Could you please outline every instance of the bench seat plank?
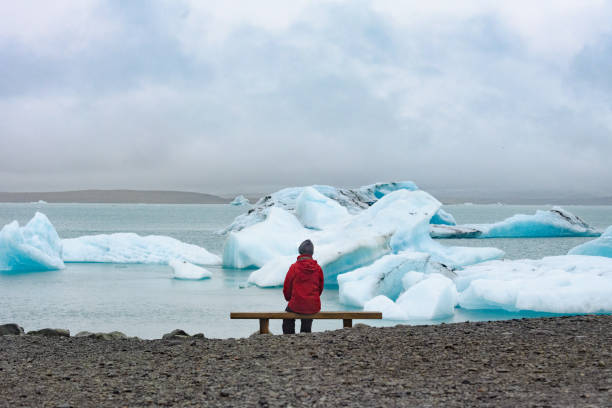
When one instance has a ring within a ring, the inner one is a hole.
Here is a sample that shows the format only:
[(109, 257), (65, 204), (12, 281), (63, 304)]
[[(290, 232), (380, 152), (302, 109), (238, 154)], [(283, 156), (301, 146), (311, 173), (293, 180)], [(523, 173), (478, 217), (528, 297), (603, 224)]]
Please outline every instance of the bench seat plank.
[(299, 314), (286, 312), (230, 312), (230, 319), (341, 319), (345, 320), (350, 319), (382, 319), (382, 312), (356, 311), (326, 311), (310, 315)]

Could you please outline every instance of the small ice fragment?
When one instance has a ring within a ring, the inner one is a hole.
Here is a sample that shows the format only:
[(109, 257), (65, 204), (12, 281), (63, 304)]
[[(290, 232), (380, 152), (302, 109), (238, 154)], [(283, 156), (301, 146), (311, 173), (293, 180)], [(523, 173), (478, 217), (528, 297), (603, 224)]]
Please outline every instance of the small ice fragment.
[(198, 280), (210, 278), (212, 277), (212, 273), (206, 269), (192, 264), (187, 262), (183, 260), (174, 259), (169, 262), (169, 266), (173, 267), (174, 273), (174, 279), (191, 280)]

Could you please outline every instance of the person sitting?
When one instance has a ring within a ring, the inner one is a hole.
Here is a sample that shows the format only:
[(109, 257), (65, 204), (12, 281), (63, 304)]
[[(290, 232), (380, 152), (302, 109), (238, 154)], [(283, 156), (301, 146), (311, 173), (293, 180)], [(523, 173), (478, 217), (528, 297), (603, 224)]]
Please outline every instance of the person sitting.
[[(298, 249), (299, 253), (297, 260), (289, 269), (284, 281), (283, 292), (285, 299), (289, 302), (285, 310), (289, 312), (300, 314), (314, 314), (319, 312), (321, 308), (320, 296), (323, 290), (324, 284), (324, 279), (323, 272), (316, 260), (312, 259), (314, 251), (314, 244), (308, 239), (301, 243)], [(284, 334), (295, 334), (295, 319), (283, 319), (282, 329)], [(301, 319), (300, 333), (311, 333), (312, 319)]]

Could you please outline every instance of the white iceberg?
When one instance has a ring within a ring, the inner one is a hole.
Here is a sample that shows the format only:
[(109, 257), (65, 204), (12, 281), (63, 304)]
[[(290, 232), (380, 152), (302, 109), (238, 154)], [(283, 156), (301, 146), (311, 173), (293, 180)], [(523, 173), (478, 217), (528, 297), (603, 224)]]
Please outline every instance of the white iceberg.
[(151, 235), (147, 236), (141, 236), (134, 233), (115, 233), (86, 236), (62, 240), (63, 250), (63, 258), (65, 262), (120, 263), (166, 264), (175, 259), (201, 265), (217, 265), (221, 263), (220, 257), (199, 246), (185, 243), (171, 237)]
[(363, 307), (366, 302), (379, 295), (384, 295), (392, 300), (396, 300), (405, 287), (403, 280), (406, 275), (415, 280), (415, 273), (420, 273), (419, 279), (423, 278), (424, 273), (430, 265), (430, 254), (418, 252), (403, 252), (396, 254), (389, 254), (379, 259), (372, 264), (338, 276), (339, 296), (340, 303), (352, 306)]
[[(389, 193), (400, 190), (416, 191), (418, 187), (410, 181), (403, 182), (379, 183), (352, 189), (340, 188), (324, 185), (315, 185), (309, 186), (328, 198), (333, 200), (346, 209), (349, 214), (356, 214), (366, 209)], [(290, 187), (275, 192), (260, 199), (248, 213), (239, 215), (230, 225), (219, 232), (221, 234), (238, 231), (265, 220), (271, 207), (281, 208), (293, 214), (296, 210), (298, 198), (307, 187)], [(442, 210), (436, 219), (441, 223), (454, 223), (454, 217)]]
[(589, 313), (612, 312), (612, 259), (603, 257), (572, 255), (546, 257), (539, 260), (515, 260), (493, 261), (467, 267), (457, 272), (458, 276), (455, 281), (459, 294), (459, 306), (468, 309), (503, 309), (509, 311), (531, 311), (555, 313)]
[(256, 267), (262, 268), (250, 274), (249, 281), (260, 286), (281, 286), (289, 266), (296, 256), (296, 248), (303, 239), (310, 238), (315, 246), (315, 256), (324, 271), (327, 286), (334, 286), (338, 275), (369, 264), (391, 252), (397, 253), (405, 250), (425, 252), (429, 253), (433, 261), (443, 262), (452, 268), (503, 256), (503, 252), (494, 248), (474, 248), (446, 247), (434, 241), (429, 235), (428, 222), (440, 207), (440, 202), (424, 191), (399, 190), (386, 195), (369, 208), (321, 231), (305, 229), (297, 218), (280, 208), (271, 207), (266, 220), (237, 232), (231, 232), (224, 248), (224, 265), (237, 268)]
[(605, 231), (600, 237), (596, 239), (577, 246), (571, 249), (568, 253), (570, 255), (581, 255), (602, 256), (612, 258), (612, 226), (609, 226)]
[(34, 216), (24, 227), (20, 227), (16, 220), (4, 226), (0, 232), (0, 271), (29, 271), (62, 269), (65, 267), (62, 258), (62, 243), (54, 227), (44, 214), (36, 212)]
[(304, 227), (314, 229), (320, 230), (331, 225), (336, 224), (345, 220), (349, 217), (348, 210), (336, 201), (327, 197), (311, 187), (305, 187), (296, 200), (296, 215)]
[(517, 238), (540, 237), (566, 237), (597, 236), (601, 235), (597, 230), (589, 225), (579, 217), (559, 207), (554, 207), (550, 210), (538, 210), (534, 215), (518, 214), (499, 222), (491, 224), (471, 224), (455, 226), (443, 225), (431, 225), (431, 236), (435, 238)]
[(169, 266), (173, 268), (174, 272), (174, 278), (184, 280), (198, 280), (210, 278), (212, 277), (212, 273), (206, 269), (195, 265), (190, 263), (183, 260), (174, 259), (169, 261)]
[(400, 320), (434, 320), (446, 318), (452, 316), (457, 302), (458, 295), (454, 284), (452, 280), (440, 274), (433, 273), (415, 284), (401, 294), (395, 302), (382, 294), (373, 298), (364, 304), (364, 310), (383, 312), (383, 319)]
[(243, 195), (238, 195), (240, 196), (235, 197), (233, 201), (229, 203), (231, 204), (229, 205), (240, 206), (248, 204), (249, 204), (249, 200)]

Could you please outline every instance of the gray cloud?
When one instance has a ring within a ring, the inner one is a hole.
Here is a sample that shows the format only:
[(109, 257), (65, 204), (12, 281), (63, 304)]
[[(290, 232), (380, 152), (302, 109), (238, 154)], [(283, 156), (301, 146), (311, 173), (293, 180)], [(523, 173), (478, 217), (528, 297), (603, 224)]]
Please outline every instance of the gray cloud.
[[(255, 191), (312, 183), (359, 185), (381, 180), (409, 179), (430, 188), (513, 189), (610, 193), (612, 177), (607, 160), (612, 154), (612, 113), (609, 72), (612, 38), (604, 33), (593, 33), (576, 52), (541, 53), (505, 16), (484, 9), (466, 16), (435, 12), (425, 24), (406, 24), (364, 2), (332, 4), (305, 8), (290, 23), (274, 28), (248, 21), (218, 23), (214, 14), (199, 11), (186, 4), (156, 2), (149, 6), (118, 3), (95, 15), (113, 21), (112, 29), (64, 52), (55, 45), (38, 50), (36, 41), (17, 41), (18, 36), (0, 38), (0, 190), (48, 190), (82, 188), (133, 188), (184, 189), (219, 192)], [(196, 21), (196, 31), (184, 30)]]

